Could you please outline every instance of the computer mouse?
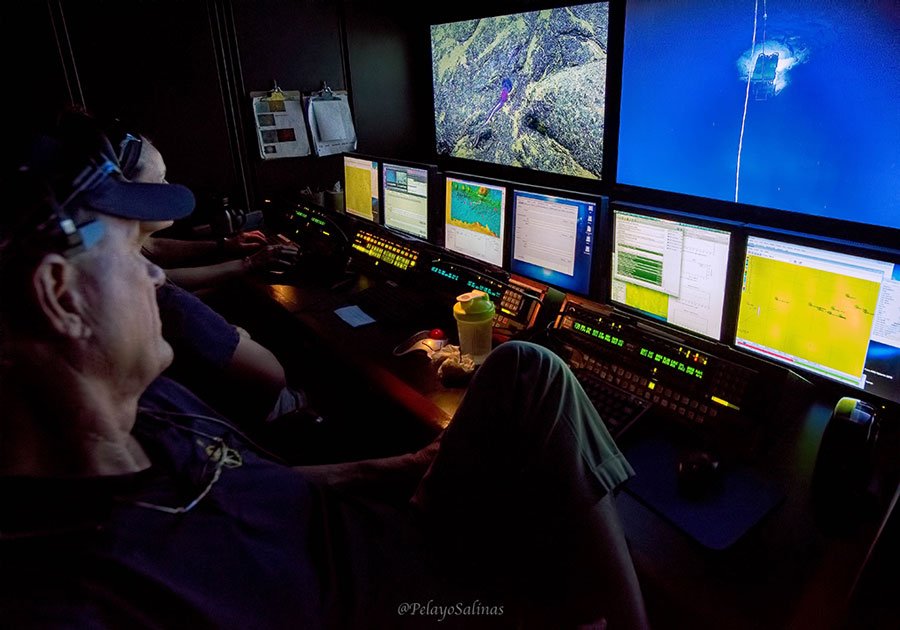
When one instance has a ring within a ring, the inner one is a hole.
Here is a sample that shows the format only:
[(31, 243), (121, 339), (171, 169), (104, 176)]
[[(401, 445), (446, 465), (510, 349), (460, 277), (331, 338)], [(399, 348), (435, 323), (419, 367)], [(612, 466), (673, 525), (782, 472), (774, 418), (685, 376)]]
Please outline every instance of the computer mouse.
[(442, 329), (436, 328), (425, 330), (416, 333), (408, 339), (395, 347), (393, 353), (396, 357), (402, 355), (415, 351), (423, 351), (430, 355), (440, 349), (449, 342), (449, 339)]
[(721, 462), (713, 453), (703, 450), (687, 450), (676, 459), (676, 473), (679, 492), (686, 497), (696, 499), (703, 498), (714, 492), (720, 486), (722, 471)]

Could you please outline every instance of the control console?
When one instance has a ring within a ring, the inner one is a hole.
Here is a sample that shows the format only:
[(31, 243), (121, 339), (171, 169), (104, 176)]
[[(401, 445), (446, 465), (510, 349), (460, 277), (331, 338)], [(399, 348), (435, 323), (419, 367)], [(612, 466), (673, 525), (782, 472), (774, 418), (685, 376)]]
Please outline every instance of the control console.
[(356, 233), (351, 246), (357, 258), (361, 258), (373, 267), (386, 266), (395, 270), (406, 271), (415, 267), (419, 259), (420, 249), (397, 238), (392, 238), (361, 227)]
[(610, 308), (568, 296), (563, 304), (551, 333), (552, 343), (576, 374), (596, 389), (598, 381), (625, 394), (638, 413), (648, 406), (724, 450), (748, 454), (754, 450), (762, 436), (763, 377), (758, 370), (733, 362), (715, 353), (629, 317)]
[(435, 280), (435, 284), (454, 294), (459, 294), (475, 289), (485, 292), (495, 304), (494, 332), (510, 336), (530, 328), (534, 323), (541, 305), (542, 295), (538, 286), (509, 277), (504, 271), (496, 275), (485, 272), (451, 260), (438, 258), (430, 263), (428, 270)]

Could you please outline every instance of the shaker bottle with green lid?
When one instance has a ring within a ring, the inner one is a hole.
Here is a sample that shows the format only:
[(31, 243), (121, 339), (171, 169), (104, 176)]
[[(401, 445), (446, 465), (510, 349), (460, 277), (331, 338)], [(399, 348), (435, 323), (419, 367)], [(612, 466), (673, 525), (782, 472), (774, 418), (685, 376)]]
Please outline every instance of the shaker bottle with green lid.
[(457, 322), (460, 345), (460, 353), (471, 355), (476, 366), (481, 364), (490, 352), (492, 348), (492, 333), (495, 308), (493, 303), (485, 292), (478, 290), (473, 291), (459, 295), (453, 309), (453, 313)]

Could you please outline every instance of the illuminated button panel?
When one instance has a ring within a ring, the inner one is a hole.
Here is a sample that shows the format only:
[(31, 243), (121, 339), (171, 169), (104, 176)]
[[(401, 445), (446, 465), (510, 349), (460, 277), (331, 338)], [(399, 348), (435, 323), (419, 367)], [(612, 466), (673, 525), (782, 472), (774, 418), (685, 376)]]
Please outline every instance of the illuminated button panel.
[(317, 209), (305, 206), (301, 206), (292, 209), (287, 212), (286, 217), (287, 230), (292, 237), (296, 237), (296, 242), (300, 243), (307, 234), (320, 234), (327, 237), (332, 236), (329, 224), (333, 222)]
[(561, 311), (555, 328), (568, 334), (574, 349), (570, 365), (590, 372), (612, 385), (642, 398), (691, 424), (701, 425), (723, 416), (733, 418), (741, 412), (749, 394), (753, 371), (666, 338), (658, 336), (622, 319), (611, 309), (594, 310), (576, 303), (567, 303)]
[(366, 230), (360, 230), (356, 233), (352, 248), (375, 260), (376, 264), (384, 263), (402, 270), (412, 269), (417, 263), (420, 253), (416, 249), (370, 232)]
[(533, 322), (541, 305), (539, 292), (530, 286), (522, 284), (514, 279), (503, 278), (503, 272), (498, 270), (498, 277), (492, 276), (490, 270), (483, 271), (450, 260), (436, 259), (427, 268), (440, 283), (451, 291), (454, 296), (460, 293), (474, 289), (482, 291), (487, 294), (495, 305), (494, 327), (503, 332), (516, 332), (527, 329)]
[(494, 320), (494, 326), (501, 328), (509, 328), (514, 327), (519, 323), (517, 319), (522, 309), (525, 299), (524, 295), (518, 291), (509, 289), (503, 292), (500, 298)]

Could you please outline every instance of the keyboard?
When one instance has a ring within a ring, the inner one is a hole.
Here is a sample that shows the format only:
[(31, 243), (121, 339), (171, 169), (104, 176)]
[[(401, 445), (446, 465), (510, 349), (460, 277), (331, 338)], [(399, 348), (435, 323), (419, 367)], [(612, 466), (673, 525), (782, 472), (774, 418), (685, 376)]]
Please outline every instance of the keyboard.
[(285, 235), (281, 233), (276, 233), (274, 234), (266, 234), (266, 240), (268, 245), (272, 245), (297, 246), (297, 244)]
[(419, 253), (417, 249), (393, 240), (375, 234), (361, 228), (355, 236), (352, 246), (353, 249), (369, 257), (375, 265), (383, 263), (404, 271), (415, 266), (418, 260)]
[(648, 400), (625, 391), (607, 381), (601, 375), (587, 369), (581, 369), (573, 371), (604, 422), (612, 437), (617, 438), (626, 430), (635, 424), (651, 407), (652, 403)]

